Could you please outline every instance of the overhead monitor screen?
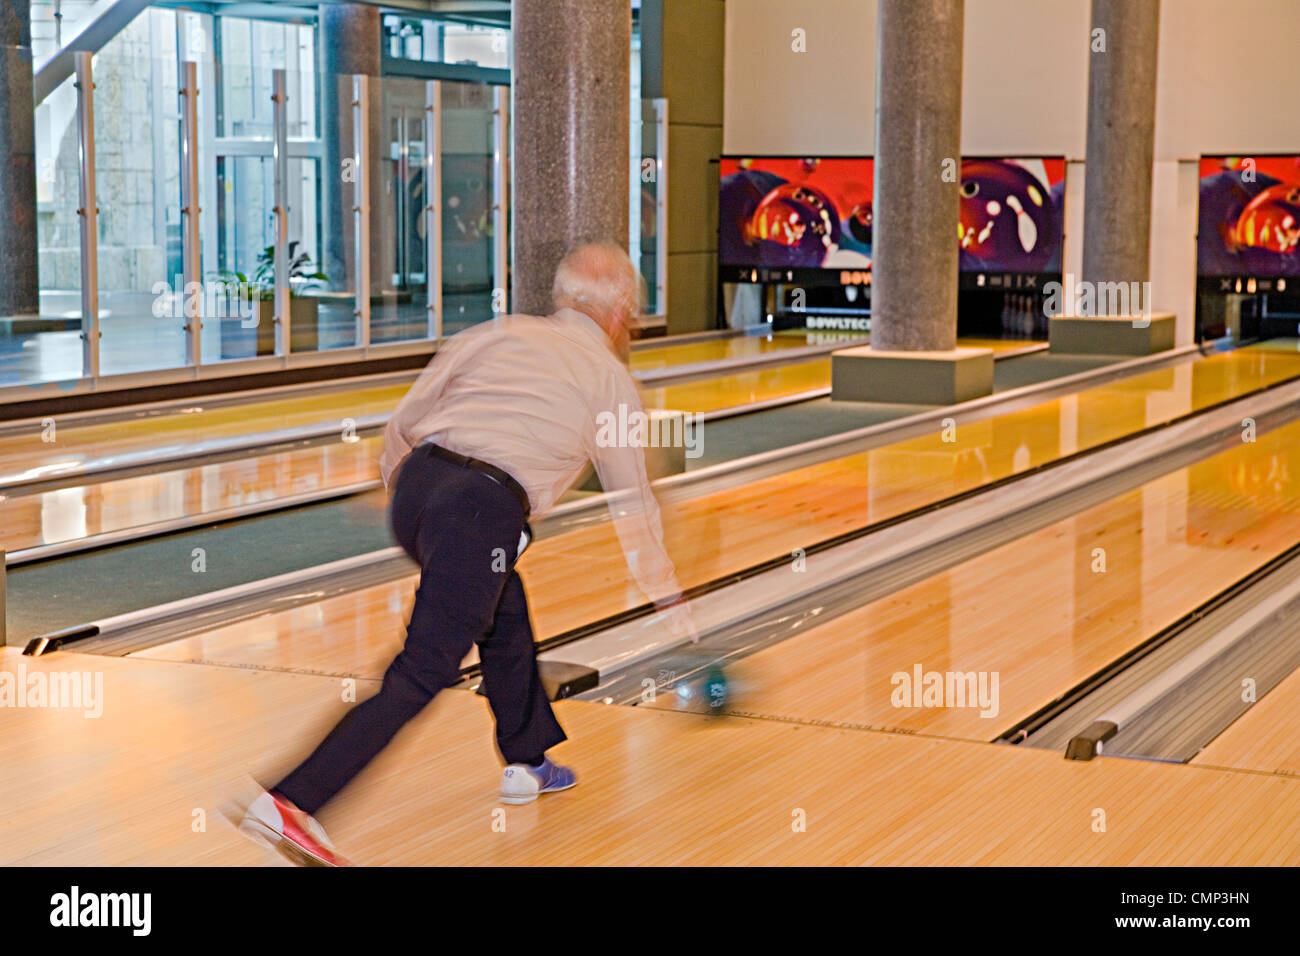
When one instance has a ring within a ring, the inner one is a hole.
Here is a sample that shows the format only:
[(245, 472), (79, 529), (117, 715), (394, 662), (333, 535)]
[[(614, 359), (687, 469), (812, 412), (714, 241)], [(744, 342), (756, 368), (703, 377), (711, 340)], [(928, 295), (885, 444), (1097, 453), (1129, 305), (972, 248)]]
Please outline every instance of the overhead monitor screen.
[[(866, 157), (850, 158), (724, 157), (720, 164), (719, 225), (719, 260), (721, 281), (869, 286), (872, 265), (874, 159)], [(961, 207), (957, 240), (962, 287), (1025, 289), (1039, 286), (1041, 278), (1061, 273), (1064, 226), (1065, 160), (1056, 158), (968, 158), (961, 162)]]
[(1202, 156), (1200, 163), (1197, 251), (1198, 285), (1201, 291), (1243, 293), (1295, 291), (1300, 285), (1300, 156)]

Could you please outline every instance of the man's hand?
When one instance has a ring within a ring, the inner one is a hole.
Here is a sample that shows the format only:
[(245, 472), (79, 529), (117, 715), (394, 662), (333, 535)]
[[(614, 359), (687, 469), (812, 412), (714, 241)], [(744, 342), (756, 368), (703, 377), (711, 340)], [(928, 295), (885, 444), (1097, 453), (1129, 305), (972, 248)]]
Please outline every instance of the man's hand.
[(677, 594), (656, 602), (655, 603), (664, 623), (675, 637), (688, 636), (693, 644), (699, 644), (699, 635), (694, 624), (689, 604), (683, 595)]

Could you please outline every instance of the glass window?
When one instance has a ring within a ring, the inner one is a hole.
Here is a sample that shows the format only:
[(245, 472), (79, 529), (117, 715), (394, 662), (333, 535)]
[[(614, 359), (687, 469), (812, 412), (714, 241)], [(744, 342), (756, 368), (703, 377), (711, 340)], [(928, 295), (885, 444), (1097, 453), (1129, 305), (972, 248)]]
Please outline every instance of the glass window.
[(222, 137), (272, 139), (273, 121), (271, 97), (271, 70), (284, 68), (291, 77), (305, 79), (289, 90), (289, 137), (310, 138), (316, 136), (315, 29), (308, 25), (219, 16), (216, 20), (218, 85), (217, 92), (217, 136)]
[(456, 20), (409, 16), (391, 13), (383, 17), (385, 53), (395, 59), (506, 69), (510, 68), (510, 32), (507, 27)]

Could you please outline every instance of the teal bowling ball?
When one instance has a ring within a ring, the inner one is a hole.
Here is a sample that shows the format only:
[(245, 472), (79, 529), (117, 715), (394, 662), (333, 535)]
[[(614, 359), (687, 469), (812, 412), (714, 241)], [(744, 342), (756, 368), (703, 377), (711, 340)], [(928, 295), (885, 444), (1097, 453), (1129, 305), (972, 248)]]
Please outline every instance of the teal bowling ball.
[(725, 712), (729, 696), (728, 682), (721, 666), (713, 665), (707, 669), (702, 684), (702, 696), (710, 714), (717, 715)]

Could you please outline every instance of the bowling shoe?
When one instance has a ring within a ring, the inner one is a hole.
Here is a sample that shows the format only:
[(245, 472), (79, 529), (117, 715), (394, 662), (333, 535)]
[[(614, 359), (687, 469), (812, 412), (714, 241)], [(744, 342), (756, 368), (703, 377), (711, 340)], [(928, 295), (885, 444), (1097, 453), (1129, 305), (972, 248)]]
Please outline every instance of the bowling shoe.
[(249, 806), (238, 828), (242, 834), (263, 846), (276, 850), (296, 865), (305, 866), (351, 866), (349, 862), (337, 854), (320, 824), (310, 815), (300, 810), (291, 802), (279, 794), (264, 791)]
[(533, 801), (541, 794), (569, 789), (577, 784), (576, 775), (570, 768), (560, 766), (545, 757), (541, 766), (536, 768), (523, 764), (511, 764), (504, 768), (499, 799), (506, 804), (525, 804)]

